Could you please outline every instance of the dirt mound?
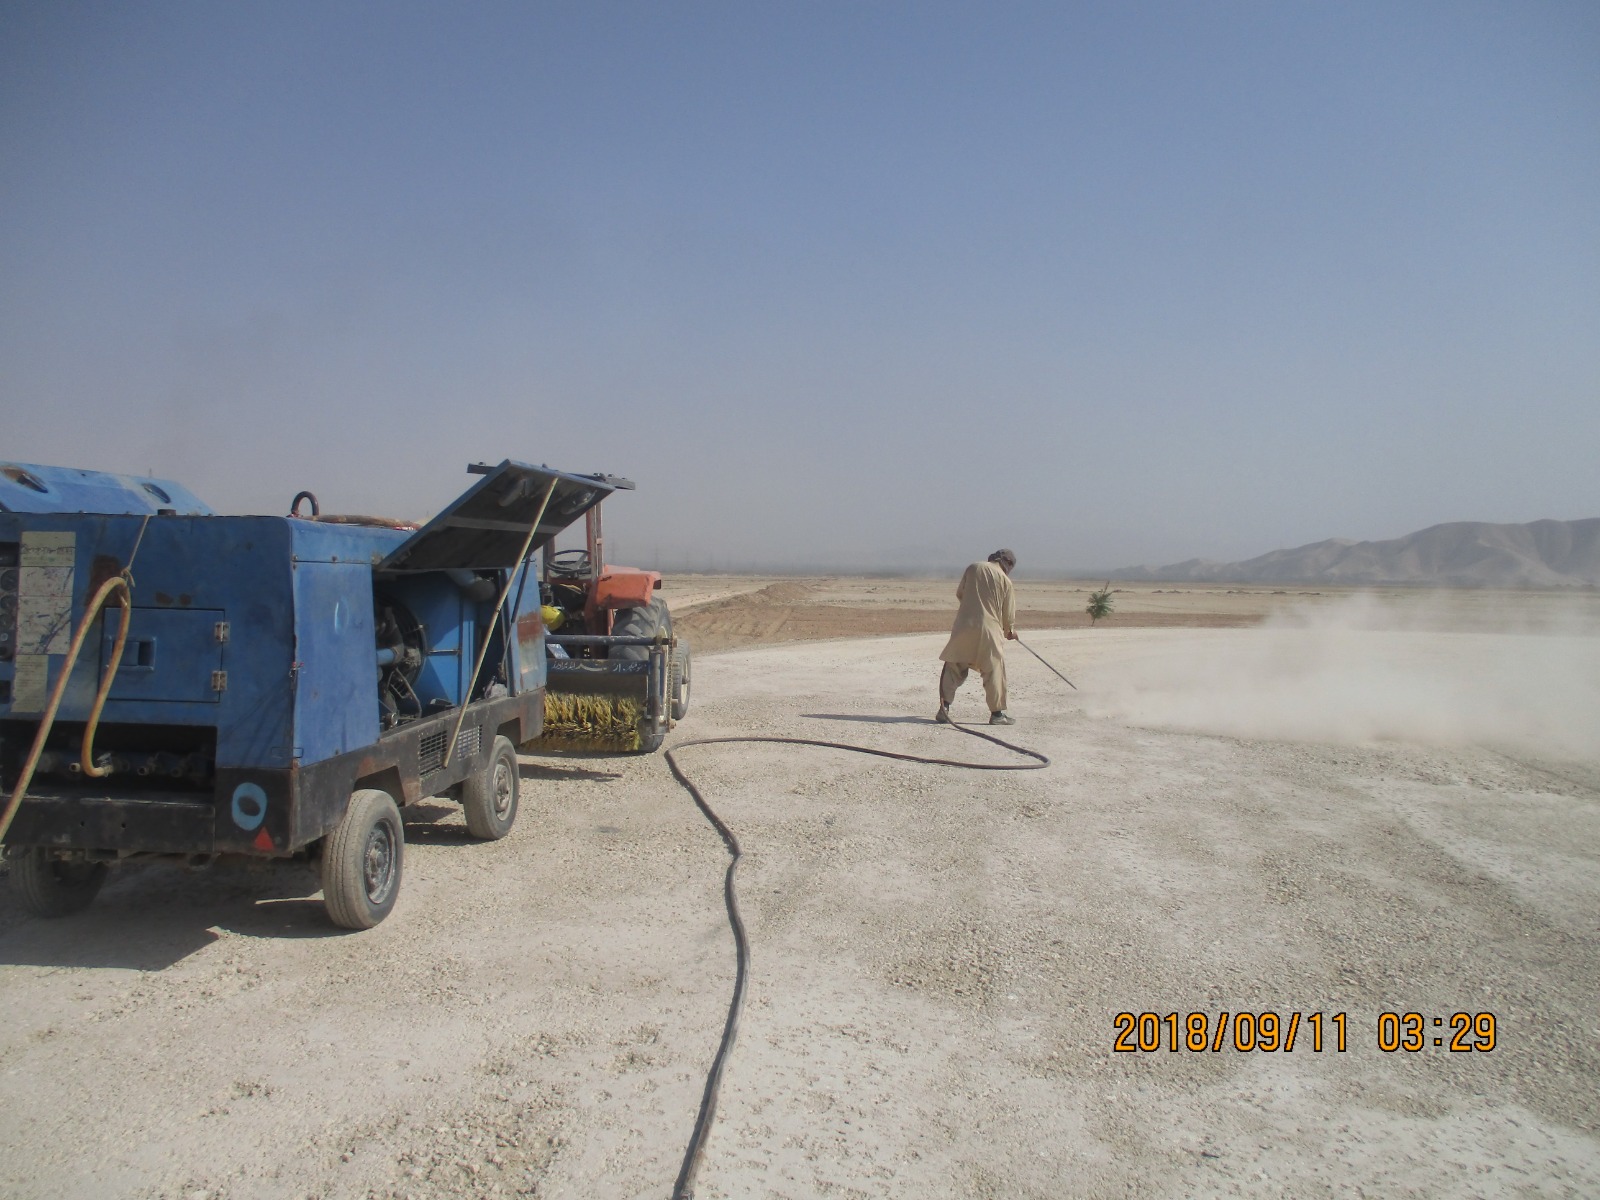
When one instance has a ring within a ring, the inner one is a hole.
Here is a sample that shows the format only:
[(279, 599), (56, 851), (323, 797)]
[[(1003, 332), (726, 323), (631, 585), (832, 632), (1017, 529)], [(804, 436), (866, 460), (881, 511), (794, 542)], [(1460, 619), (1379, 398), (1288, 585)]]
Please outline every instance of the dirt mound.
[(793, 603), (803, 601), (814, 590), (810, 585), (796, 582), (785, 582), (772, 585), (762, 589), (747, 599), (760, 603)]

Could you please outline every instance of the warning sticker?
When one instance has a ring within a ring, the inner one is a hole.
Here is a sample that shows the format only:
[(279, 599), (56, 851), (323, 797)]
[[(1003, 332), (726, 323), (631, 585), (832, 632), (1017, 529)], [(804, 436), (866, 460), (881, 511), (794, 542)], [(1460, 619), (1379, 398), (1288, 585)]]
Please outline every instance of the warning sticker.
[(17, 649), (19, 668), (21, 656), (66, 652), (70, 644), (74, 568), (76, 549), (74, 532), (24, 531), (21, 536), (18, 599), (18, 626)]
[(16, 656), (12, 690), (11, 710), (16, 713), (29, 712), (42, 712), (47, 701), (49, 657), (42, 654), (26, 654)]

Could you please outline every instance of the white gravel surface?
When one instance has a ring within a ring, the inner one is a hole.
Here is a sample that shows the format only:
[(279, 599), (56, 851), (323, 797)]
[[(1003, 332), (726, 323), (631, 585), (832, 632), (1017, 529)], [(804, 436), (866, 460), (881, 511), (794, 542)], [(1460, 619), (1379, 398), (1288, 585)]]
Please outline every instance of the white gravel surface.
[[(1011, 652), (1013, 737), (1052, 756), (1048, 770), (999, 774), (911, 766), (838, 752), (773, 746), (693, 747), (683, 763), (745, 845), (738, 883), (754, 949), (750, 995), (696, 1194), (702, 1197), (1600, 1196), (1600, 718), (1583, 680), (1600, 678), (1600, 641), (1574, 636), (1553, 657), (1553, 693), (1580, 713), (1542, 741), (1536, 721), (1499, 743), (1469, 703), (1464, 720), (1406, 725), (1406, 703), (1354, 724), (1365, 694), (1350, 681), (1375, 664), (1449, 709), (1455, 677), (1501, 691), (1499, 672), (1551, 651), (1551, 643), (1412, 632), (1404, 645), (1356, 635), (1337, 655), (1262, 653), (1269, 631), (1098, 630), (1026, 636), (1083, 689), (1072, 693), (1020, 651)], [(527, 759), (518, 827), (502, 843), (473, 844), (448, 805), (410, 810), (405, 885), (394, 915), (368, 934), (331, 930), (307, 871), (125, 869), (81, 918), (36, 922), (0, 898), (0, 1194), (23, 1197), (667, 1197), (731, 993), (733, 952), (721, 905), (722, 845), (656, 758)], [(931, 722), (939, 635), (771, 647), (697, 660), (695, 707), (674, 740), (741, 733), (819, 737), (923, 754), (1005, 762), (1003, 752)], [(1167, 1051), (1113, 1053), (1116, 1013), (1305, 1013), (1294, 1052)], [(1495, 1013), (1496, 1049), (1454, 1054), (1443, 1048), (1382, 1053), (1377, 1022), (1381, 1013)], [(958, 720), (983, 716), (976, 680), (957, 701)], [(1313, 1053), (1307, 1018), (1325, 1013), (1327, 1046)], [(1347, 1051), (1333, 1051), (1332, 1013), (1347, 1013)]]

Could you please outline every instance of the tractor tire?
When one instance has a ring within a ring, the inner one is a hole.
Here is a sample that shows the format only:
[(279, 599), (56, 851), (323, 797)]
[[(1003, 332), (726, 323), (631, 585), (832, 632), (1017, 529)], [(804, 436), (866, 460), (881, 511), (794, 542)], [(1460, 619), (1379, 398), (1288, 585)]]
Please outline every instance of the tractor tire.
[[(641, 637), (655, 637), (659, 632), (671, 633), (671, 618), (665, 601), (655, 597), (648, 606), (618, 609), (613, 626), (613, 634), (618, 636)], [(649, 648), (644, 646), (612, 647), (609, 653), (610, 659), (641, 661), (649, 658)]]
[[(653, 637), (664, 631), (670, 636), (671, 628), (670, 614), (664, 600), (655, 597), (648, 606), (618, 609), (613, 626), (613, 634), (618, 636)], [(665, 737), (665, 728), (655, 732), (649, 732), (646, 718), (640, 721), (640, 745), (633, 753), (646, 754), (653, 753), (661, 747)], [(649, 659), (650, 648), (645, 646), (611, 647), (609, 654), (610, 659), (640, 661)], [(670, 676), (668, 701), (670, 705)]]
[(91, 903), (104, 883), (109, 868), (102, 862), (67, 862), (50, 856), (44, 847), (29, 846), (21, 848), (7, 860), (11, 890), (21, 907), (34, 916), (50, 918), (64, 917), (82, 911)]
[(325, 907), (332, 922), (340, 927), (356, 930), (372, 928), (387, 916), (396, 902), (403, 870), (404, 836), (400, 813), (392, 797), (382, 790), (366, 789), (354, 792), (341, 822), (325, 842), (322, 860), (322, 877)]
[(461, 801), (468, 832), (475, 838), (482, 840), (498, 840), (510, 832), (517, 816), (519, 797), (519, 769), (515, 746), (509, 739), (499, 735), (494, 741), (490, 755), (483, 768), (464, 781), (461, 788)]
[(688, 712), (691, 686), (691, 651), (689, 642), (685, 639), (679, 639), (669, 669), (669, 691), (673, 721), (682, 720)]

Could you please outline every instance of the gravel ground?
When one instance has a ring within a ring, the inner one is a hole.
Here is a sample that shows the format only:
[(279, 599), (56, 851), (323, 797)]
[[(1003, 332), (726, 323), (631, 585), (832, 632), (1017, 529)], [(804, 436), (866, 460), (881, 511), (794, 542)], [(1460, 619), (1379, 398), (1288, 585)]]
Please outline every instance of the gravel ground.
[[(1233, 674), (1208, 693), (1216, 664), (1258, 661), (1268, 630), (1105, 629), (1027, 635), (1083, 689), (1072, 693), (1018, 650), (1011, 653), (1013, 737), (1052, 756), (1048, 770), (999, 774), (914, 766), (832, 751), (760, 745), (689, 748), (681, 760), (745, 845), (738, 883), (754, 949), (750, 993), (696, 1194), (702, 1197), (1600, 1196), (1600, 923), (1600, 753), (1600, 721), (1583, 681), (1600, 677), (1600, 641), (1568, 639), (1550, 716), (1497, 745), (1470, 704), (1457, 724), (1406, 725), (1408, 702), (1356, 724), (1331, 718), (1372, 705), (1339, 689), (1365, 647), (1394, 679), (1471, 679), (1500, 694), (1492, 672), (1528, 658), (1528, 640), (1412, 632), (1402, 645), (1364, 634), (1298, 675), (1299, 686)], [(732, 986), (732, 947), (721, 906), (722, 845), (655, 758), (525, 759), (521, 818), (509, 839), (474, 844), (446, 804), (409, 809), (406, 886), (390, 920), (359, 936), (330, 929), (307, 871), (125, 869), (82, 918), (28, 920), (1, 897), (0, 1192), (23, 1197), (666, 1197), (675, 1177)], [(939, 635), (782, 645), (697, 659), (695, 709), (673, 739), (742, 734), (818, 737), (944, 757), (1008, 762), (1006, 753), (929, 721)], [(1205, 1014), (1208, 1044), (1221, 1013), (1301, 1015), (1293, 1053), (1218, 1049), (1141, 1052), (1113, 1052), (1117, 1013)], [(1493, 1052), (1433, 1047), (1455, 1012), (1495, 1014)], [(1380, 1050), (1380, 1013), (1423, 1014), (1423, 1050)], [(983, 715), (975, 680), (957, 701), (958, 720)], [(1323, 1013), (1324, 1051), (1309, 1045), (1313, 1013)]]

